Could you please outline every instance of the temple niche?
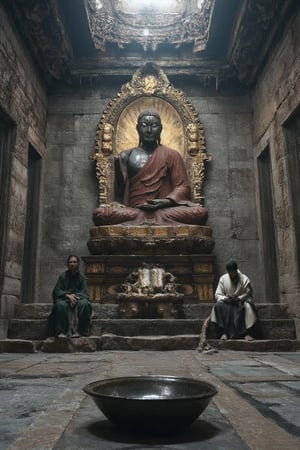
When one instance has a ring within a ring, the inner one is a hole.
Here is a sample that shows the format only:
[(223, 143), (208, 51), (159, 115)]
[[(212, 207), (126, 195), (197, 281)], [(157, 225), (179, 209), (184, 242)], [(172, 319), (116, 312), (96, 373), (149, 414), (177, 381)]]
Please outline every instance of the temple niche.
[[(84, 258), (91, 302), (114, 303), (118, 301), (121, 288), (132, 273), (137, 273), (145, 264), (157, 266), (177, 280), (178, 292), (172, 294), (178, 301), (177, 294), (183, 296), (185, 301), (194, 303), (213, 301), (214, 262), (212, 230), (204, 219), (195, 225), (190, 219), (177, 222), (173, 220), (168, 223), (143, 220), (139, 222), (134, 221), (121, 223), (98, 223), (90, 229), (90, 236), (87, 244), (91, 255)], [(187, 206), (177, 205), (183, 208), (193, 207), (204, 211), (203, 185), (205, 173), (205, 163), (211, 160), (211, 155), (206, 152), (204, 132), (197, 112), (181, 90), (175, 88), (161, 69), (152, 63), (148, 63), (134, 73), (131, 81), (122, 86), (120, 91), (109, 103), (105, 109), (97, 127), (95, 141), (95, 152), (90, 158), (95, 161), (99, 193), (98, 203), (102, 213), (109, 215), (114, 210), (122, 212), (122, 208), (126, 209), (126, 205), (120, 203), (115, 191), (116, 166), (115, 162), (121, 151), (137, 147), (139, 138), (136, 127), (138, 115), (145, 110), (158, 112), (162, 123), (161, 144), (180, 153), (186, 170), (190, 188), (190, 198)], [(164, 307), (165, 314), (177, 316), (174, 310)]]

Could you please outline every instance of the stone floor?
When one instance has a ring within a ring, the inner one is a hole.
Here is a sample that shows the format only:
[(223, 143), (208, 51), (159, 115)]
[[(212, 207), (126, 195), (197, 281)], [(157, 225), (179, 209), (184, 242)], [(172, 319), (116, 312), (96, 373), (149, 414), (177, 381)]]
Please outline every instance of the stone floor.
[[(196, 351), (167, 351), (163, 352), (141, 351), (136, 352), (112, 351), (87, 353), (55, 354), (36, 353), (32, 354), (0, 354), (0, 449), (20, 450), (73, 449), (102, 449), (106, 450), (161, 449), (181, 450), (186, 449), (236, 450), (253, 449), (257, 450), (300, 449), (300, 352), (268, 353), (244, 352), (227, 350), (207, 355)], [(151, 434), (136, 434), (118, 430), (100, 413), (92, 399), (83, 392), (82, 388), (91, 381), (111, 377), (150, 374), (186, 376), (206, 380), (214, 384), (219, 392), (197, 421), (187, 430), (163, 436)]]

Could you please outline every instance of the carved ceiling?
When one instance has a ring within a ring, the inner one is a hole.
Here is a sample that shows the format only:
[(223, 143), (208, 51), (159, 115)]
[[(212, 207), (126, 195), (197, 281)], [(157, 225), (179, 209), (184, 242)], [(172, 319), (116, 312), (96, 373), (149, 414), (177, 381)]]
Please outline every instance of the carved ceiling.
[(72, 57), (72, 47), (65, 30), (58, 3), (56, 0), (26, 0), (26, 3), (22, 0), (2, 0), (9, 14), (12, 16), (23, 39), (29, 48), (45, 76), (48, 81), (52, 79), (60, 79), (66, 74), (68, 65)]
[(97, 49), (105, 51), (107, 42), (115, 43), (121, 48), (132, 43), (140, 44), (145, 52), (149, 49), (155, 52), (160, 44), (169, 44), (176, 48), (185, 43), (193, 43), (193, 53), (205, 50), (208, 39), (211, 19), (214, 7), (215, 0), (193, 0), (153, 1), (141, 0), (137, 1), (121, 0), (87, 0), (87, 13), (93, 41)]
[(222, 83), (239, 82), (245, 85), (253, 84), (272, 46), (281, 32), (282, 26), (300, 5), (298, 0), (174, 0), (166, 6), (166, 0), (1, 0), (5, 7), (46, 81), (51, 86), (59, 81), (71, 83), (77, 80), (97, 80), (104, 76), (129, 77), (148, 60), (161, 66), (169, 76), (192, 77), (204, 86), (212, 80), (217, 89)]

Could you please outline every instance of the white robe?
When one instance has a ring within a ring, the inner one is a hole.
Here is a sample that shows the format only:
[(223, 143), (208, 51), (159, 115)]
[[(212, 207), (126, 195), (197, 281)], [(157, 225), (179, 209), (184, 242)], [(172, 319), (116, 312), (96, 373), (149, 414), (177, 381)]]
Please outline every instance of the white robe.
[[(245, 324), (247, 329), (251, 328), (255, 324), (257, 317), (251, 305), (252, 298), (251, 297), (252, 291), (251, 284), (249, 278), (238, 270), (239, 279), (237, 284), (232, 281), (228, 273), (221, 276), (215, 293), (215, 300), (220, 303), (230, 296), (239, 298), (239, 300), (244, 301), (245, 315)], [(213, 307), (211, 315), (211, 321), (217, 323), (214, 307)]]

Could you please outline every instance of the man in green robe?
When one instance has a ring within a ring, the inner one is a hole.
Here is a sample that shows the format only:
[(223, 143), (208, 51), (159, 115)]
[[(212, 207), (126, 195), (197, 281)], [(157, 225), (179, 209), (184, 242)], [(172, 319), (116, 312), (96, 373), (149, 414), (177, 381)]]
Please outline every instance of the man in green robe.
[(79, 264), (80, 260), (78, 256), (74, 255), (69, 255), (67, 262), (68, 270), (60, 274), (52, 293), (53, 301), (53, 309), (48, 319), (48, 332), (49, 336), (64, 337), (70, 336), (74, 337), (85, 336), (89, 336), (91, 316), (91, 305), (89, 301), (89, 297), (86, 280), (84, 276), (79, 270)]

